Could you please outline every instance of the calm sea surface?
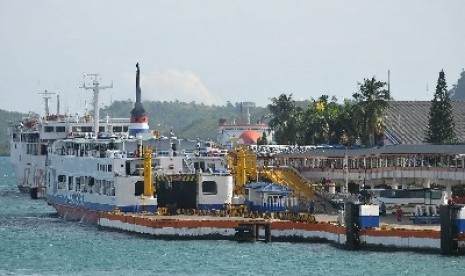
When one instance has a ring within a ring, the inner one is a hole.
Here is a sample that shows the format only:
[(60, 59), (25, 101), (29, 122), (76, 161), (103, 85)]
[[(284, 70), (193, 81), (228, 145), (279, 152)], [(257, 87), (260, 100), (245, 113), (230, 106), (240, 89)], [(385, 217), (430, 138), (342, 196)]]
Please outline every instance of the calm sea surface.
[(167, 241), (146, 239), (127, 234), (103, 231), (94, 226), (85, 225), (77, 222), (66, 222), (56, 217), (55, 211), (42, 200), (33, 201), (17, 191), (14, 174), (7, 157), (0, 157), (0, 275), (287, 275), (456, 275), (463, 274), (465, 270), (465, 257), (452, 257), (404, 252), (394, 253), (363, 252), (350, 252), (334, 248), (326, 244), (256, 243), (252, 244), (227, 241)]

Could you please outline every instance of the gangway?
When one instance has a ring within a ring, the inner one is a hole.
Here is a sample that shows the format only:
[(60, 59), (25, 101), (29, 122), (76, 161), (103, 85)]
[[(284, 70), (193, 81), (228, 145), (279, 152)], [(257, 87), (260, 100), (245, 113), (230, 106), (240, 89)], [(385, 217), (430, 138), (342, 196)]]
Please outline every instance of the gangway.
[(311, 186), (294, 168), (290, 167), (263, 167), (259, 170), (259, 174), (264, 178), (273, 182), (281, 184), (294, 191), (294, 195), (299, 197), (303, 197), (310, 198), (314, 196), (314, 190)]
[(240, 146), (231, 151), (228, 156), (228, 167), (231, 171), (235, 179), (235, 195), (243, 195), (243, 187), (246, 183), (259, 180), (267, 180), (284, 186), (294, 191), (294, 196), (298, 197), (311, 198), (314, 196), (314, 189), (301, 175), (298, 171), (291, 167), (268, 167), (266, 166), (257, 168), (257, 157), (250, 147), (244, 146)]

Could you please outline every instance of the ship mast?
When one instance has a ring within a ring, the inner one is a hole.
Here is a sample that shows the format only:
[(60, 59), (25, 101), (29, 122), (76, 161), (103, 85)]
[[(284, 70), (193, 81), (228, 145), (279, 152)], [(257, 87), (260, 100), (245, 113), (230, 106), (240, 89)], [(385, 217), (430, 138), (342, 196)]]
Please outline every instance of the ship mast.
[(49, 100), (51, 99), (51, 95), (57, 94), (54, 92), (48, 92), (46, 89), (44, 92), (40, 92), (37, 94), (42, 95), (43, 98), (45, 103), (45, 116), (46, 120), (48, 118), (50, 114), (49, 109)]
[[(92, 88), (93, 92), (93, 104), (94, 110), (93, 114), (94, 126), (94, 137), (98, 137), (99, 127), (99, 106), (98, 102), (99, 98), (99, 93), (100, 89), (113, 88), (113, 83), (111, 83), (111, 85), (104, 86), (100, 86), (99, 79), (99, 74), (87, 74), (92, 80), (92, 86), (87, 85), (84, 78), (83, 86), (79, 87), (87, 90)], [(86, 75), (83, 76), (86, 77)]]

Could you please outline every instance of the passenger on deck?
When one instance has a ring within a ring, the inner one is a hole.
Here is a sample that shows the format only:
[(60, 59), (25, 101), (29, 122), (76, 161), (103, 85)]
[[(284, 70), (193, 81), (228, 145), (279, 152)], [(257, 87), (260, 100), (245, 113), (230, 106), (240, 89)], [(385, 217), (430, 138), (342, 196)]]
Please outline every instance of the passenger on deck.
[(311, 214), (315, 213), (315, 204), (314, 200), (311, 200), (309, 209), (310, 213), (313, 213)]
[(382, 216), (386, 216), (386, 206), (384, 202), (381, 202), (380, 207), (380, 215)]
[(403, 210), (402, 210), (400, 206), (399, 206), (396, 211), (397, 221), (400, 221), (398, 222), (402, 221)]
[(324, 199), (321, 201), (322, 209), (323, 207), (323, 212), (326, 212), (326, 203)]

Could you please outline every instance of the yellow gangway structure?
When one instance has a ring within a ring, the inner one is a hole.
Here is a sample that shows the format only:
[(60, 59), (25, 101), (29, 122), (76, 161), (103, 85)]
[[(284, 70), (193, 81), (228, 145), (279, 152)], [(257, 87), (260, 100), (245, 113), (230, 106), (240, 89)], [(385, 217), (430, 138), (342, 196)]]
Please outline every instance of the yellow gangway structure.
[(257, 179), (257, 161), (256, 154), (252, 151), (250, 147), (244, 145), (236, 147), (231, 151), (229, 152), (227, 157), (228, 163), (228, 167), (233, 175), (235, 180), (234, 193), (237, 195), (243, 195), (244, 191), (243, 186), (254, 179)]
[(314, 196), (314, 188), (302, 177), (298, 171), (291, 167), (262, 167), (257, 170), (257, 156), (249, 146), (240, 146), (233, 149), (228, 155), (228, 167), (231, 171), (235, 179), (235, 195), (243, 195), (244, 191), (243, 186), (248, 182), (260, 180), (267, 180), (284, 186), (294, 191), (294, 196), (300, 197), (311, 198)]
[(301, 176), (299, 172), (292, 167), (263, 167), (259, 170), (259, 174), (264, 178), (282, 185), (294, 191), (294, 195), (299, 197), (312, 198), (314, 195), (314, 188)]

